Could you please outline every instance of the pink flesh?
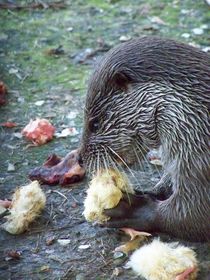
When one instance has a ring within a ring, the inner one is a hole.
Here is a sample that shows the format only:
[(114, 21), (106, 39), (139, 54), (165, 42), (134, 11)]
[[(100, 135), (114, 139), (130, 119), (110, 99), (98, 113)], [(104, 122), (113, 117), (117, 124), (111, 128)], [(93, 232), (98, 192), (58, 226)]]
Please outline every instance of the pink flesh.
[(5, 208), (10, 208), (12, 202), (8, 200), (0, 200), (0, 205)]
[(194, 267), (190, 267), (188, 268), (183, 272), (180, 274), (176, 276), (175, 280), (187, 280), (189, 275), (197, 269)]
[(84, 178), (85, 174), (85, 169), (78, 164), (78, 150), (74, 150), (65, 156), (63, 159), (54, 154), (50, 156), (47, 160), (43, 165), (43, 166), (36, 168), (30, 172), (30, 173), (29, 177), (34, 180), (38, 180), (39, 182), (51, 185), (54, 185), (59, 184), (63, 186), (75, 183), (80, 181)]

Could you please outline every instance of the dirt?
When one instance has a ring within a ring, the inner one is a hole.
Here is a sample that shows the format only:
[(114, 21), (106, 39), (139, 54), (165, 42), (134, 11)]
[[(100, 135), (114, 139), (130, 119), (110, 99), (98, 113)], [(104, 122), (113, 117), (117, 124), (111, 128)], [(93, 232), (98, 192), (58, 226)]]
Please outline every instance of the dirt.
[[(204, 1), (172, 1), (154, 0), (142, 1), (138, 0), (130, 1), (101, 1), (97, 0), (81, 1), (65, 1), (65, 8), (38, 5), (38, 8), (0, 9), (0, 63), (1, 79), (8, 87), (7, 101), (6, 105), (0, 107), (0, 123), (8, 121), (17, 123), (17, 127), (10, 128), (0, 127), (0, 199), (10, 198), (17, 186), (23, 185), (29, 182), (28, 175), (31, 169), (41, 165), (51, 153), (55, 153), (64, 157), (68, 152), (78, 147), (82, 128), (82, 116), (87, 80), (96, 60), (110, 48), (121, 41), (142, 35), (158, 35), (172, 38), (195, 45), (206, 51), (209, 51), (209, 8)], [(50, 186), (42, 185), (47, 197), (47, 205), (40, 218), (31, 225), (27, 232), (17, 236), (13, 236), (1, 230), (0, 235), (0, 279), (4, 280), (11, 279), (73, 279), (77, 280), (90, 279), (141, 279), (125, 268), (128, 257), (116, 258), (113, 252), (114, 248), (120, 245), (127, 238), (117, 230), (106, 229), (87, 223), (82, 215), (85, 190), (88, 185), (88, 177), (82, 182), (70, 187)], [(58, 133), (67, 127), (75, 128), (78, 134), (64, 138), (54, 138), (51, 142), (39, 147), (30, 147), (25, 139), (20, 137), (20, 132), (28, 122), (37, 117), (48, 118), (54, 125)], [(208, 244), (180, 242), (193, 247), (198, 255), (200, 269), (199, 280), (210, 279), (210, 256)], [(144, 169), (139, 172), (135, 171), (136, 178), (133, 183), (141, 189), (153, 187), (160, 176), (158, 170), (145, 162)], [(8, 2), (24, 6), (35, 3), (48, 1), (13, 1)], [(9, 257), (12, 250), (18, 250), (20, 257), (13, 258)], [(59, 243), (58, 239), (68, 239), (69, 243), (65, 247)], [(161, 236), (163, 240), (175, 240), (166, 236)], [(8, 1), (0, 1), (0, 4), (7, 4)], [(80, 245), (88, 245), (83, 250)], [(8, 169), (12, 165), (14, 170)]]

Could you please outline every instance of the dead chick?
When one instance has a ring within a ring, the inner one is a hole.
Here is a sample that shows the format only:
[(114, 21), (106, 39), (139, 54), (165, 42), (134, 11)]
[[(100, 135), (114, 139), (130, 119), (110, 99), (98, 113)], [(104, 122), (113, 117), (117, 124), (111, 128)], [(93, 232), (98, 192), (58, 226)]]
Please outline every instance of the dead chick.
[(104, 222), (110, 218), (103, 214), (103, 209), (109, 209), (113, 208), (118, 204), (124, 193), (134, 193), (133, 189), (129, 183), (128, 178), (123, 174), (113, 169), (109, 169), (107, 170), (102, 170), (93, 178), (87, 191), (87, 196), (84, 203), (84, 208), (85, 208), (83, 213), (87, 221), (94, 222), (92, 221)]
[(6, 218), (7, 220), (2, 226), (5, 230), (12, 234), (19, 234), (25, 231), (28, 227), (31, 222), (38, 216), (45, 206), (46, 198), (44, 193), (40, 187), (38, 181), (34, 181), (29, 184), (21, 187), (16, 190), (13, 196), (12, 202), (10, 210), (10, 214)]
[(162, 242), (158, 239), (154, 239), (151, 243), (143, 246), (132, 254), (130, 258), (129, 265), (137, 274), (143, 276), (146, 280), (192, 280), (196, 279), (197, 273), (197, 262), (195, 252), (190, 248), (184, 246), (177, 243), (166, 243)]

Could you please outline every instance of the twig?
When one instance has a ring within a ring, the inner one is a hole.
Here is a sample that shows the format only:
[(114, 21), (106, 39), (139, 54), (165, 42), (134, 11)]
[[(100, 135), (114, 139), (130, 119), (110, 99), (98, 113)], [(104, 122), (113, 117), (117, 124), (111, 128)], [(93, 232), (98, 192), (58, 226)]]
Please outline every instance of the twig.
[(68, 199), (65, 195), (60, 192), (56, 190), (52, 190), (52, 192), (56, 193), (63, 197), (64, 198), (66, 199), (64, 200), (68, 200)]
[[(30, 234), (39, 233), (49, 231), (62, 231), (62, 230), (71, 228), (76, 227), (74, 226), (78, 224), (78, 221), (76, 224), (72, 224), (70, 225), (57, 228), (47, 228), (34, 230), (30, 231)], [(83, 220), (80, 220), (80, 224), (81, 223), (85, 222), (84, 218)]]
[(80, 203), (71, 193), (71, 189), (69, 193), (72, 198), (75, 202)]

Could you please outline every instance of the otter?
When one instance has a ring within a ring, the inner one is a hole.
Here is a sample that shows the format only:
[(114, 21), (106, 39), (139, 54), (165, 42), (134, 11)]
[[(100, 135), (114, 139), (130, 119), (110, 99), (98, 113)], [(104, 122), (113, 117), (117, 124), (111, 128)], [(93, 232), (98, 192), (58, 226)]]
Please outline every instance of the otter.
[(147, 36), (141, 38), (137, 38), (121, 44), (108, 51), (96, 66), (89, 80), (84, 115), (84, 127), (80, 149), (80, 161), (91, 172), (101, 168), (119, 167), (120, 162), (127, 167), (132, 163), (143, 157), (148, 150), (160, 147), (164, 173), (160, 181), (150, 193), (138, 192), (130, 197), (125, 196), (116, 208), (109, 210), (105, 213), (112, 218), (104, 226), (111, 227), (127, 227), (152, 232), (161, 232), (180, 238), (195, 241), (203, 241), (210, 240), (210, 126), (209, 122), (210, 102), (210, 58), (208, 54), (194, 47), (168, 39)]

